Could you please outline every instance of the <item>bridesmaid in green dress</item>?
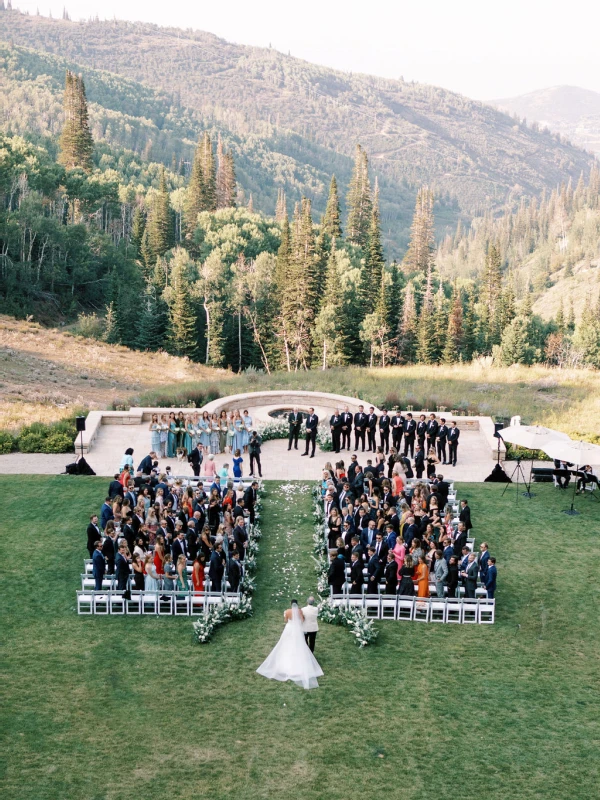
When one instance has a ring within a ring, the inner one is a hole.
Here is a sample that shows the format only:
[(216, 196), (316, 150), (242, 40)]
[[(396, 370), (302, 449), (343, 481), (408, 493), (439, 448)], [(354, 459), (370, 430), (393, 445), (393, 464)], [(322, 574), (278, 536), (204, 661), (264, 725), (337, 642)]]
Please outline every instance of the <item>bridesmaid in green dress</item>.
[(184, 415), (182, 411), (180, 411), (177, 417), (177, 447), (180, 448), (185, 447), (184, 443), (186, 424)]
[(219, 420), (220, 440), (220, 453), (227, 453), (227, 433), (228, 427), (227, 418), (227, 414), (225, 410), (222, 410), (220, 414)]
[(189, 589), (189, 584), (186, 563), (186, 559), (185, 555), (179, 555), (176, 568), (177, 569), (176, 590), (181, 590), (187, 592)]
[(176, 430), (177, 428), (177, 424), (176, 417), (174, 412), (170, 412), (169, 417), (169, 427), (167, 445), (167, 458), (176, 458), (177, 438)]
[(193, 449), (193, 426), (191, 418), (189, 415), (186, 415), (185, 420), (185, 427), (184, 440), (183, 446), (186, 450), (187, 454), (191, 453)]

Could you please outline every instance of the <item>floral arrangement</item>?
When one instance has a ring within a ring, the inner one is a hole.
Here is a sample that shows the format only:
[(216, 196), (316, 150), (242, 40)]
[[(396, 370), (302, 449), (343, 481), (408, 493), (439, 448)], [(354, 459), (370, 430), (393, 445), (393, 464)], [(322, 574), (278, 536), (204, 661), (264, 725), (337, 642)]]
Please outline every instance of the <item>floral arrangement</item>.
[(247, 618), (253, 614), (251, 594), (257, 589), (254, 574), (257, 566), (256, 557), (260, 548), (258, 543), (262, 536), (262, 532), (258, 522), (262, 505), (259, 493), (255, 508), (255, 522), (249, 532), (248, 542), (244, 566), (244, 574), (240, 586), (241, 595), (239, 603), (228, 600), (211, 606), (206, 613), (199, 617), (193, 624), (193, 635), (196, 642), (200, 644), (205, 644), (209, 642), (215, 630), (220, 626), (229, 622)]
[[(260, 428), (259, 432), (263, 442), (276, 439), (287, 439), (289, 435), (289, 426), (287, 421), (279, 420), (268, 423)], [(317, 443), (322, 451), (331, 452), (333, 448), (330, 429), (326, 426), (319, 426), (317, 433)]]
[(319, 620), (331, 624), (343, 626), (349, 629), (352, 634), (356, 639), (357, 644), (361, 648), (365, 647), (374, 642), (378, 635), (378, 631), (375, 629), (373, 619), (367, 618), (366, 612), (362, 609), (353, 607), (346, 608), (334, 605), (331, 600), (326, 599), (320, 604), (318, 609), (319, 615)]

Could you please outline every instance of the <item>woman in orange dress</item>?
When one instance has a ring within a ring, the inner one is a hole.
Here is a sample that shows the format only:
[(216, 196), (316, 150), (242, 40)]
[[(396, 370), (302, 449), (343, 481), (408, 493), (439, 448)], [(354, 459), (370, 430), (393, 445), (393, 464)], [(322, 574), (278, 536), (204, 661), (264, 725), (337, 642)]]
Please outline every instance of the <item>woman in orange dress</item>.
[(414, 581), (417, 585), (417, 596), (423, 598), (429, 598), (429, 571), (426, 560), (424, 555), (420, 555), (413, 578)]
[(196, 558), (193, 564), (192, 575), (192, 580), (195, 594), (203, 593), (204, 591), (205, 574), (204, 567), (204, 558), (203, 554), (199, 553)]

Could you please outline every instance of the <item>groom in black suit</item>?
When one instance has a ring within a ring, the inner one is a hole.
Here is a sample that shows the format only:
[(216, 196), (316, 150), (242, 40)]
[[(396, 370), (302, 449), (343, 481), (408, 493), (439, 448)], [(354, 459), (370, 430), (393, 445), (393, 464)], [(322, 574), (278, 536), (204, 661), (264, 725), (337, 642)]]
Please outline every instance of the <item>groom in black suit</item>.
[(298, 411), (298, 408), (294, 408), (292, 412), (288, 416), (289, 433), (288, 444), (288, 452), (292, 447), (292, 441), (294, 444), (294, 449), (298, 450), (298, 440), (304, 415)]
[(318, 417), (314, 412), (314, 408), (311, 407), (305, 423), (306, 427), (306, 449), (302, 456), (306, 456), (309, 455), (309, 448), (312, 444), (312, 451), (310, 456), (312, 459), (315, 455), (317, 431), (319, 421)]

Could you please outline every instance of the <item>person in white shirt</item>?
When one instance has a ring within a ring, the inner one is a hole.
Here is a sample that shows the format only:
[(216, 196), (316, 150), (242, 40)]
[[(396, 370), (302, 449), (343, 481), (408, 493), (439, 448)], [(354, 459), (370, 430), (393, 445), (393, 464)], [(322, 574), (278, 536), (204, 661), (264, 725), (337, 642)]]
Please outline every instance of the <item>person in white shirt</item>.
[(303, 631), (306, 642), (310, 650), (314, 653), (316, 638), (317, 633), (319, 629), (318, 622), (318, 610), (315, 604), (315, 598), (311, 595), (307, 600), (307, 605), (301, 609), (304, 620), (303, 621)]

